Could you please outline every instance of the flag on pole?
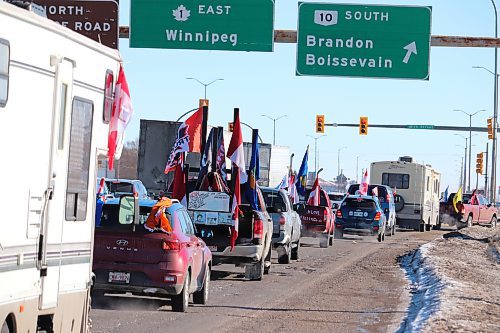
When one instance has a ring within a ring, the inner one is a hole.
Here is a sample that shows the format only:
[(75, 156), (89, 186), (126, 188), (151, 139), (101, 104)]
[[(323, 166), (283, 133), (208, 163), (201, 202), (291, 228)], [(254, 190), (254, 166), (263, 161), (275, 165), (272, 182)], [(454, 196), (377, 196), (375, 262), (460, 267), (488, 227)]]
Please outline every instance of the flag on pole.
[(234, 182), (234, 190), (232, 204), (232, 216), (233, 226), (231, 226), (231, 237), (230, 242), (231, 250), (234, 248), (237, 237), (238, 239), (239, 217), (240, 212), (239, 207), (241, 203), (240, 184), (240, 173), (238, 169), (234, 173), (235, 177)]
[(457, 206), (458, 202), (462, 202), (463, 201), (462, 196), (462, 186), (460, 186), (458, 190), (454, 196), (453, 201), (453, 206), (456, 213), (460, 212)]
[(213, 142), (214, 128), (213, 127), (210, 131), (204, 151), (202, 156), (200, 160), (200, 170), (198, 176), (198, 183), (202, 182), (204, 176), (210, 171), (211, 171), (212, 160)]
[(222, 129), (220, 132), (219, 130), (218, 147), (216, 164), (217, 168), (217, 172), (219, 172), (224, 183), (225, 184), (227, 185), (226, 163), (226, 158), (224, 142), (224, 132)]
[(289, 184), (288, 191), (290, 197), (292, 201), (292, 204), (295, 204), (299, 202), (299, 197), (298, 192), (296, 187), (295, 176), (296, 175), (291, 175), (289, 180)]
[(449, 187), (448, 185), (444, 192), (443, 199), (444, 202), (446, 202), (448, 198), (448, 195)]
[(250, 164), (248, 172), (248, 180), (245, 187), (245, 195), (251, 206), (255, 210), (259, 210), (259, 205), (257, 193), (257, 181), (260, 177), (260, 173), (259, 168), (260, 170), (259, 153), (259, 145), (256, 139), (252, 143), (252, 152)]
[(361, 195), (367, 195), (368, 189), (368, 173), (366, 169), (365, 172), (362, 178), (361, 183), (359, 187), (359, 191)]
[(203, 120), (203, 109), (201, 106), (197, 111), (179, 126), (177, 137), (167, 162), (164, 173), (166, 174), (175, 170), (176, 167), (180, 158), (180, 154), (184, 152), (201, 152), (201, 131)]
[(247, 182), (247, 178), (245, 160), (244, 154), (242, 134), (239, 116), (238, 114), (234, 122), (232, 135), (228, 149), (227, 156), (238, 168), (240, 176), (240, 181), (242, 184)]
[(133, 109), (128, 85), (123, 68), (120, 64), (119, 73), (115, 88), (115, 95), (113, 103), (112, 112), (109, 126), (108, 139), (108, 164), (109, 170), (112, 170), (114, 166), (114, 160), (120, 158), (123, 147), (125, 130), (133, 114)]
[(303, 195), (305, 195), (305, 190), (307, 181), (308, 167), (308, 153), (309, 147), (308, 145), (302, 161), (299, 171), (297, 175), (296, 187), (298, 194)]
[(285, 175), (282, 179), (280, 183), (274, 188), (278, 190), (283, 189), (287, 189), (289, 186), (289, 179), (288, 175)]
[(315, 206), (319, 206), (320, 192), (319, 177), (316, 177), (313, 187), (308, 199), (307, 204), (308, 205)]
[(173, 185), (172, 198), (178, 199), (181, 204), (187, 207), (186, 188), (186, 182), (184, 170), (184, 158), (181, 153), (181, 156), (179, 162), (175, 168), (174, 183)]

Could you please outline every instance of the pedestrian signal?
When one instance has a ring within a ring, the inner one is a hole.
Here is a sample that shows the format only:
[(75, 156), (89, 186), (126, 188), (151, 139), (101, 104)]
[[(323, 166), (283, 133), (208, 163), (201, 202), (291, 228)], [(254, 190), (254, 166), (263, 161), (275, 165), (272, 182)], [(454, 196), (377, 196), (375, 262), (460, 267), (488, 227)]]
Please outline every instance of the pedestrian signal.
[(324, 133), (325, 131), (325, 127), (324, 129), (325, 123), (325, 116), (323, 115), (316, 115), (316, 133)]
[(368, 117), (360, 117), (359, 128), (359, 135), (367, 135), (368, 133)]

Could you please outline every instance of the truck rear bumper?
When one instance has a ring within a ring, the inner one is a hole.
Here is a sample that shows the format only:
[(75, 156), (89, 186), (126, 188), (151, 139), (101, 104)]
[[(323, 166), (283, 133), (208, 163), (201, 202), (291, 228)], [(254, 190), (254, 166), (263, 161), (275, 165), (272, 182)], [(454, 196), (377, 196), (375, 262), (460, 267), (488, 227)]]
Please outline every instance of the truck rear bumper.
[(92, 289), (106, 292), (111, 293), (131, 293), (137, 295), (151, 295), (159, 296), (157, 295), (168, 296), (172, 296), (180, 294), (182, 289), (183, 285), (173, 285), (169, 287), (148, 287), (144, 286), (122, 285), (116, 285), (105, 283), (96, 283)]
[(420, 225), (422, 222), (422, 220), (420, 219), (415, 219), (399, 218), (398, 216), (397, 220), (397, 224), (400, 228), (404, 228), (411, 229), (419, 230)]
[(212, 252), (213, 260), (214, 264), (231, 263), (229, 264), (252, 263), (259, 261), (262, 257), (262, 253), (264, 252), (264, 244), (261, 245), (250, 245), (242, 246), (236, 245), (231, 252), (231, 247), (226, 247), (224, 251), (220, 252)]
[(315, 238), (322, 237), (322, 235), (327, 234), (326, 227), (323, 225), (303, 225), (301, 232), (301, 237), (311, 237)]

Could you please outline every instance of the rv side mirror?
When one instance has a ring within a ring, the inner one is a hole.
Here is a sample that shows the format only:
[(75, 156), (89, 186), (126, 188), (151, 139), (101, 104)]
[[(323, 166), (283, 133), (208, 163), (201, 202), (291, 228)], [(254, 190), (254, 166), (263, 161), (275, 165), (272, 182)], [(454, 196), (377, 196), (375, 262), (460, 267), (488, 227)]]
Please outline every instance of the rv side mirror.
[(132, 195), (124, 195), (120, 197), (119, 212), (119, 224), (139, 224), (139, 207), (138, 198)]

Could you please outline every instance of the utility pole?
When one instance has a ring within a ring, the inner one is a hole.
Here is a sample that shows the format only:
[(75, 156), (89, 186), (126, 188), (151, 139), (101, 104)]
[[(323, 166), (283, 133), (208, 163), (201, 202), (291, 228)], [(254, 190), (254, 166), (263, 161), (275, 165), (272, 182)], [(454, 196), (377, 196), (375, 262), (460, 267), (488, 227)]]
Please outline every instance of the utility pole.
[(484, 194), (488, 199), (490, 198), (488, 188), (488, 165), (489, 155), (488, 157), (489, 149), (489, 143), (486, 143), (486, 150), (485, 155), (486, 153), (485, 168), (485, 179)]
[(317, 140), (322, 137), (327, 136), (325, 135), (321, 135), (317, 137), (316, 137), (309, 135), (305, 135), (312, 138), (313, 138), (315, 142), (315, 172), (314, 170), (315, 174), (315, 178), (317, 175), (317, 169), (319, 165), (318, 164), (319, 159), (317, 151)]

